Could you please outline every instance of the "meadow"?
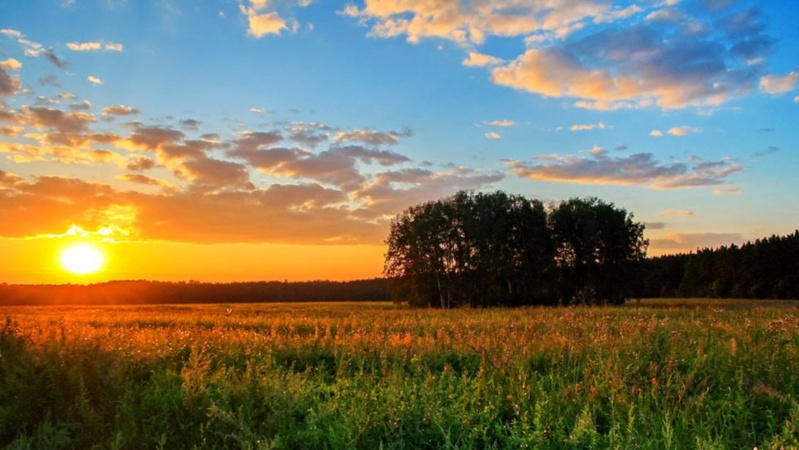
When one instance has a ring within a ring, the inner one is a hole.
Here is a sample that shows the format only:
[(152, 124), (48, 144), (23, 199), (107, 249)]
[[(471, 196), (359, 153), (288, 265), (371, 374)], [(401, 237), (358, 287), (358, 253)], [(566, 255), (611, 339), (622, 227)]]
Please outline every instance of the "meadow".
[(220, 449), (429, 449), (506, 448), (555, 449), (613, 448), (626, 449), (799, 449), (799, 310), (796, 302), (682, 300), (678, 302), (646, 300), (620, 308), (407, 309), (390, 303), (235, 304), (90, 307), (0, 307), (0, 446), (12, 449)]

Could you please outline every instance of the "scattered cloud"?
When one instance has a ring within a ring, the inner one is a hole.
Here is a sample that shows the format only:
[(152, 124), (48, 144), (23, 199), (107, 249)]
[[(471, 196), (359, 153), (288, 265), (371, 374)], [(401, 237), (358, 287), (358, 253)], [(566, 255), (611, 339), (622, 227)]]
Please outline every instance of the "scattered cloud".
[(652, 130), (649, 134), (650, 136), (655, 137), (663, 137), (664, 135), (661, 131), (657, 130)]
[(760, 151), (753, 154), (753, 156), (757, 158), (766, 156), (781, 151), (781, 148), (776, 146), (770, 146), (765, 149)]
[(665, 210), (663, 214), (667, 216), (674, 217), (679, 217), (690, 218), (695, 216), (695, 213), (692, 211), (677, 210), (673, 210), (669, 209), (671, 210)]
[(493, 132), (486, 132), (484, 135), (485, 138), (491, 140), (497, 140), (501, 139), (501, 135), (499, 133), (495, 132), (491, 131)]
[(88, 76), (87, 79), (89, 82), (95, 85), (100, 85), (102, 84), (102, 80), (94, 76)]
[(102, 50), (115, 51), (120, 52), (124, 50), (124, 45), (117, 43), (105, 43), (97, 41), (92, 41), (88, 42), (73, 42), (67, 43), (67, 47), (69, 50), (81, 52), (90, 51), (98, 51)]
[(788, 92), (794, 89), (799, 79), (799, 72), (794, 71), (784, 76), (779, 76), (769, 75), (761, 77), (759, 86), (761, 91), (770, 94), (780, 94)]
[(368, 130), (352, 130), (339, 132), (334, 136), (333, 140), (338, 142), (345, 141), (353, 141), (376, 146), (383, 145), (394, 145), (398, 143), (401, 136), (411, 136), (409, 131), (402, 133), (392, 131), (387, 133)]
[(266, 0), (250, 0), (239, 4), (240, 13), (247, 18), (248, 26), (248, 34), (256, 38), (261, 38), (267, 35), (279, 35), (285, 30), (294, 33), (299, 29), (299, 22), (292, 18), (286, 19), (284, 14), (276, 11), (276, 6), (281, 6), (290, 11), (291, 7), (295, 6), (300, 7), (308, 7), (312, 2), (307, 0), (302, 0), (286, 2), (279, 5), (274, 2), (270, 2)]
[(617, 158), (610, 157), (601, 147), (587, 152), (589, 156), (563, 155), (556, 154), (537, 157), (535, 163), (520, 161), (511, 161), (507, 162), (512, 174), (522, 177), (540, 180), (600, 185), (638, 185), (660, 190), (696, 188), (718, 186), (724, 183), (727, 178), (743, 170), (742, 166), (726, 160), (703, 162), (703, 161), (664, 163), (657, 161), (652, 153), (639, 153)]
[(63, 60), (56, 55), (52, 49), (47, 49), (37, 53), (39, 53), (47, 60), (60, 69), (66, 69), (69, 67), (69, 63)]
[(662, 237), (654, 238), (650, 238), (650, 253), (657, 255), (661, 255), (667, 253), (686, 252), (706, 248), (716, 248), (733, 244), (741, 244), (745, 242), (744, 237), (738, 233), (669, 233)]
[(572, 125), (570, 128), (571, 131), (585, 131), (597, 129), (604, 129), (609, 127), (601, 122), (594, 124), (580, 124)]
[(139, 114), (139, 110), (135, 108), (127, 106), (121, 105), (114, 105), (103, 108), (102, 113), (103, 116), (128, 116), (135, 115)]
[(469, 52), (467, 58), (463, 60), (462, 65), (469, 67), (482, 67), (497, 66), (505, 62), (503, 59), (492, 56), (476, 52)]
[(742, 193), (742, 191), (738, 188), (723, 188), (725, 189), (717, 188), (719, 189), (714, 189), (713, 188), (712, 193), (718, 195), (737, 195)]
[(18, 78), (9, 74), (4, 67), (0, 67), (0, 95), (11, 95), (17, 92), (20, 88), (20, 83)]
[(668, 133), (670, 135), (679, 137), (683, 137), (687, 135), (701, 132), (701, 130), (697, 128), (688, 126), (681, 126), (677, 127), (669, 128)]
[(96, 51), (102, 49), (102, 44), (99, 42), (85, 42), (81, 43), (75, 42), (67, 43), (67, 48), (73, 51)]
[(487, 125), (497, 127), (511, 127), (516, 125), (516, 122), (512, 120), (504, 119), (502, 120), (495, 120), (488, 122), (487, 121)]
[(644, 225), (647, 230), (658, 230), (667, 228), (667, 224), (663, 222), (646, 222)]
[[(409, 43), (417, 43), (425, 39), (445, 39), (458, 44), (466, 53), (463, 65), (489, 68), (491, 79), (496, 84), (544, 96), (573, 98), (575, 107), (606, 110), (655, 107), (665, 109), (716, 106), (756, 89), (764, 57), (773, 49), (773, 40), (765, 34), (765, 19), (757, 8), (747, 8), (731, 11), (721, 9), (689, 8), (677, 2), (652, 2), (645, 6), (614, 7), (605, 2), (577, 0), (555, 6), (549, 2), (465, 2), (456, 1), (428, 2), (411, 0), (402, 2), (374, 1), (360, 7), (350, 4), (340, 14), (357, 19), (360, 25), (369, 27), (368, 36), (382, 38), (405, 37)], [(527, 47), (523, 53), (508, 61), (477, 50), (491, 36), (522, 39)]]
[(153, 186), (163, 186), (168, 184), (162, 180), (140, 174), (130, 173), (125, 173), (117, 176), (116, 178), (123, 181), (126, 181), (138, 184)]
[(56, 55), (52, 48), (45, 48), (39, 43), (30, 40), (22, 33), (18, 30), (12, 29), (0, 29), (0, 34), (4, 35), (9, 38), (16, 40), (23, 48), (25, 56), (32, 57), (43, 57), (60, 69), (66, 69), (69, 67), (69, 63), (63, 60)]
[(22, 68), (22, 64), (17, 60), (13, 58), (8, 58), (8, 59), (1, 61), (0, 62), (0, 68), (4, 69), (13, 70), (18, 70)]

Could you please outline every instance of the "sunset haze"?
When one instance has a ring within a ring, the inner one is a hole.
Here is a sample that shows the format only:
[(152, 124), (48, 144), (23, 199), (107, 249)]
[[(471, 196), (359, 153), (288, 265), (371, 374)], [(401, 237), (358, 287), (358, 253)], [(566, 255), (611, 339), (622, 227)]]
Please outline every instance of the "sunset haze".
[[(451, 195), (458, 191), (506, 191), (550, 204), (573, 197), (595, 196), (633, 213), (646, 227), (650, 255), (673, 254), (793, 232), (799, 225), (799, 52), (798, 3), (783, 0), (501, 1), (322, 1), (32, 0), (0, 3), (0, 256), (0, 283), (88, 283), (124, 279), (227, 281), (274, 280), (348, 280), (381, 276), (390, 220), (411, 205)], [(103, 255), (102, 266), (88, 274), (66, 271), (59, 259), (68, 247), (89, 242)]]

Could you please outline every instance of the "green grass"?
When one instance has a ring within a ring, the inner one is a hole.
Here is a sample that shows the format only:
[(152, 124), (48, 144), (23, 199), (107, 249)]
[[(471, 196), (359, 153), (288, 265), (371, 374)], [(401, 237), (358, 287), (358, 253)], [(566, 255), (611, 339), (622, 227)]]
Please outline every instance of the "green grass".
[(795, 303), (715, 303), (703, 308), (697, 302), (646, 301), (621, 308), (411, 310), (384, 303), (288, 304), (125, 307), (0, 307), (0, 400), (0, 443), (11, 449), (110, 448), (373, 449), (464, 448), (774, 449), (799, 447), (799, 320)]

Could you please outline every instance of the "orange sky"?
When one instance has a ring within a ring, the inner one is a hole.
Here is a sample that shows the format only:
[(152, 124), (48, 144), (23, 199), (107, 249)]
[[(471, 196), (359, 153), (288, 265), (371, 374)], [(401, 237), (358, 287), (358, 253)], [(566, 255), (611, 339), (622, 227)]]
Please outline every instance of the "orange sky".
[[(390, 220), (408, 207), (466, 190), (480, 193), (499, 190), (552, 204), (573, 197), (597, 197), (633, 213), (646, 227), (650, 255), (685, 252), (793, 232), (799, 222), (799, 203), (799, 127), (799, 71), (797, 67), (796, 2), (781, 0), (652, 1), (572, 0), (567, 2), (443, 1), (286, 1), (175, 2), (29, 0), (0, 3), (0, 283), (86, 283), (119, 279), (226, 281), (267, 280), (360, 279), (380, 276)], [(73, 276), (58, 266), (59, 255), (67, 243), (94, 241), (106, 255), (106, 265), (94, 275)]]
[[(163, 242), (130, 242), (112, 243), (90, 238), (67, 237), (20, 240), (0, 240), (0, 246), (5, 254), (15, 257), (0, 259), (0, 271), (7, 282), (30, 284), (47, 283), (92, 283), (112, 280), (139, 279), (174, 281), (196, 280), (214, 282), (277, 280), (304, 281), (321, 279), (340, 280), (371, 278), (380, 276), (385, 248), (381, 245), (291, 245), (269, 244), (194, 244)], [(63, 269), (59, 262), (61, 252), (70, 245), (78, 242), (90, 242), (95, 244), (105, 256), (105, 262), (101, 270), (94, 274), (74, 275)]]

